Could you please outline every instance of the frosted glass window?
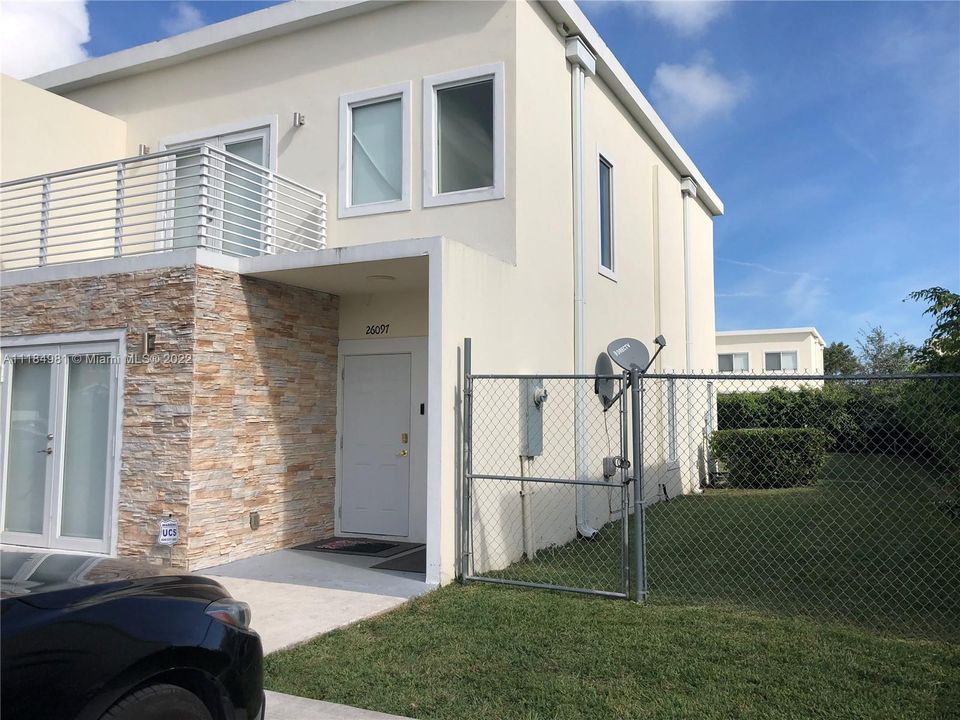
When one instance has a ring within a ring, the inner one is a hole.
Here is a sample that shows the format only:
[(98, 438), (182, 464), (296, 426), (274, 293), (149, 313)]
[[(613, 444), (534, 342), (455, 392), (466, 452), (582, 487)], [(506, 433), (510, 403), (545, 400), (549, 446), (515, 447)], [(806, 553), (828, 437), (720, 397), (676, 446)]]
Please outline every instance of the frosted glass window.
[(493, 78), (481, 81), (436, 90), (437, 120), (438, 183), (440, 193), (446, 193), (492, 187), (494, 183), (494, 83)]
[(351, 107), (352, 142), (351, 159), (352, 176), (351, 181), (351, 205), (358, 205), (399, 200), (402, 196), (403, 165), (402, 102), (399, 98)]
[(70, 356), (67, 381), (65, 437), (60, 535), (64, 536), (101, 539), (104, 531), (104, 516), (108, 461), (110, 406), (110, 382), (112, 366), (107, 360), (109, 356), (91, 356)]
[(718, 355), (718, 370), (721, 372), (745, 372), (749, 371), (749, 357), (748, 353), (727, 353)]
[[(265, 189), (268, 179), (264, 172), (247, 164), (229, 160), (224, 169), (223, 243), (225, 252), (252, 257), (262, 253), (263, 225), (263, 212), (266, 205)], [(251, 139), (224, 143), (224, 150), (260, 166), (265, 165), (265, 142), (263, 136)]]
[(51, 381), (51, 361), (17, 360), (12, 361), (10, 412), (7, 461), (7, 478), (5, 500), (5, 531), (40, 534), (43, 530), (43, 518), (48, 456), (44, 451), (48, 446), (47, 435), (50, 428), (49, 416)]

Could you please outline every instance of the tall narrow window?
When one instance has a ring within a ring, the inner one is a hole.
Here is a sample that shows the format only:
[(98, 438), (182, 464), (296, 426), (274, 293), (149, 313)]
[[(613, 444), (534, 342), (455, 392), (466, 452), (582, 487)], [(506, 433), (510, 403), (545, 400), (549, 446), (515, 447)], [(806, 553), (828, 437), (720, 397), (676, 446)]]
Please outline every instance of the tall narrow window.
[(605, 274), (612, 274), (614, 270), (613, 243), (613, 191), (612, 182), (613, 168), (611, 163), (601, 156), (599, 160), (599, 228), (600, 246), (599, 251), (601, 272)]
[(409, 110), (410, 82), (396, 85), (340, 96), (340, 159), (339, 216), (344, 217), (409, 210)]
[(504, 179), (503, 65), (497, 64), (424, 78), (424, 206), (431, 206), (503, 198)]

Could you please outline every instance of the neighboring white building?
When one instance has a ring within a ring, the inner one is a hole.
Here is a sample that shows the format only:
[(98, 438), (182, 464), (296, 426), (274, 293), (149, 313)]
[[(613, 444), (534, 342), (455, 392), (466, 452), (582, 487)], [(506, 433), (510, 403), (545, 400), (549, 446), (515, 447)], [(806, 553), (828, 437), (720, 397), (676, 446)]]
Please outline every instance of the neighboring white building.
[[(3, 78), (2, 224), (3, 480), (4, 542), (161, 558), (193, 570), (338, 533), (426, 542), (429, 582), (447, 582), (455, 573), (462, 339), (472, 337), (475, 373), (591, 373), (596, 355), (615, 337), (668, 338), (658, 370), (715, 369), (713, 222), (724, 206), (573, 0), (537, 2), (291, 2), (32, 78), (28, 85)], [(696, 446), (703, 431), (681, 418), (670, 456), (647, 458), (664, 466), (675, 495), (699, 484), (676, 455)], [(158, 519), (178, 519), (181, 542), (170, 549), (156, 545)], [(157, 362), (108, 362), (145, 354)]]
[(813, 327), (720, 331), (716, 333), (717, 365), (718, 371), (740, 374), (797, 374), (822, 375), (824, 370), (823, 352), (826, 344), (819, 332)]

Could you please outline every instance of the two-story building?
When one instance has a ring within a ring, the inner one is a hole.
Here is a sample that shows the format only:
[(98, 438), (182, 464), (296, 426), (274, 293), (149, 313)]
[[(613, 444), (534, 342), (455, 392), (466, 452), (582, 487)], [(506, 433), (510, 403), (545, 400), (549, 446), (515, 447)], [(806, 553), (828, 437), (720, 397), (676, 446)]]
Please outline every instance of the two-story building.
[[(594, 359), (616, 336), (669, 337), (660, 369), (715, 368), (712, 220), (724, 210), (716, 194), (572, 0), (539, 2), (376, 2), (288, 3), (19, 82), (3, 78), (0, 335), (2, 353), (3, 543), (153, 557), (193, 570), (338, 534), (427, 543), (427, 582), (447, 582), (455, 572), (462, 340), (471, 336), (476, 372), (591, 373)], [(157, 544), (158, 522), (176, 518), (181, 541), (170, 549)], [(675, 463), (679, 493), (698, 484)]]
[(722, 331), (716, 333), (717, 367), (720, 373), (751, 374), (771, 376), (786, 376), (782, 379), (769, 379), (750, 385), (748, 380), (739, 384), (761, 389), (773, 387), (822, 386), (822, 380), (791, 380), (790, 375), (822, 375), (824, 371), (823, 353), (825, 348), (825, 342), (815, 327), (799, 327), (746, 330)]

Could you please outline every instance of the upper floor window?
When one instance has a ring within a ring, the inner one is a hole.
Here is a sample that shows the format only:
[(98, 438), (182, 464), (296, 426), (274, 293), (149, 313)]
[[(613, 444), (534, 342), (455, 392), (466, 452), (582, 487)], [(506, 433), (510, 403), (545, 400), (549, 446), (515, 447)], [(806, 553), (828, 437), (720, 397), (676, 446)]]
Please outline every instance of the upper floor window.
[(600, 273), (612, 278), (614, 269), (613, 196), (613, 164), (601, 155), (599, 159), (598, 169), (599, 185), (599, 247)]
[(410, 106), (411, 84), (410, 82), (340, 96), (340, 109), (339, 216), (344, 217), (410, 210)]
[(748, 353), (724, 353), (718, 355), (718, 370), (721, 372), (745, 372), (749, 371), (749, 357)]
[(766, 352), (764, 355), (764, 367), (766, 371), (794, 370), (798, 370), (798, 360), (796, 351), (790, 352)]
[(504, 116), (503, 63), (498, 63), (424, 78), (424, 207), (489, 200), (504, 197)]

